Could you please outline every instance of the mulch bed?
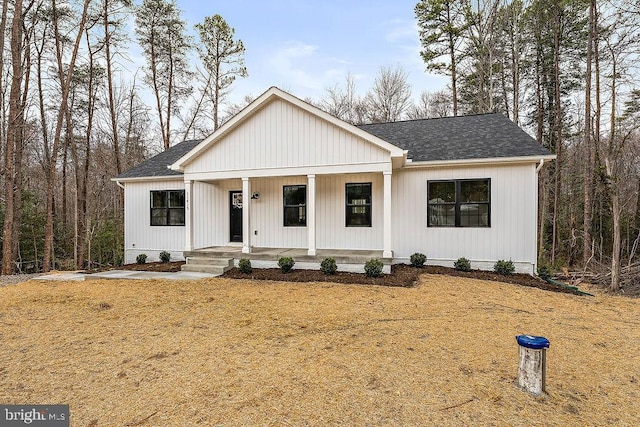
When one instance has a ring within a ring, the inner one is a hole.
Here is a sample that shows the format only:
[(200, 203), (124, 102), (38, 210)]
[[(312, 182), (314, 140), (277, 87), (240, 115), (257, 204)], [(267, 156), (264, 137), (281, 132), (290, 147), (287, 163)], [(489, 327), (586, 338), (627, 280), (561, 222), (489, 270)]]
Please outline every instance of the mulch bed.
[(280, 269), (276, 268), (256, 269), (250, 274), (241, 273), (236, 267), (226, 272), (223, 276), (227, 278), (281, 281), (300, 282), (326, 282), (348, 284), (361, 284), (378, 285), (398, 287), (410, 287), (414, 286), (423, 270), (402, 264), (392, 265), (392, 273), (384, 275), (378, 278), (371, 278), (362, 273), (338, 272), (332, 275), (326, 275), (318, 270), (303, 270), (294, 269), (287, 273), (282, 273)]
[[(532, 287), (555, 292), (575, 294), (573, 290), (552, 284), (527, 274), (515, 274), (508, 276), (500, 275), (490, 271), (474, 270), (469, 272), (459, 271), (452, 268), (437, 266), (426, 266), (418, 268), (405, 264), (394, 264), (391, 273), (378, 278), (370, 278), (361, 273), (339, 272), (333, 275), (326, 275), (318, 270), (302, 270), (295, 269), (286, 274), (277, 268), (254, 269), (251, 274), (245, 274), (234, 268), (226, 272), (223, 277), (227, 278), (298, 282), (326, 282), (348, 284), (362, 284), (398, 287), (413, 287), (417, 282), (420, 274), (437, 274), (458, 277), (462, 277), (500, 282)], [(172, 262), (166, 263), (152, 262), (143, 264), (128, 264), (117, 268), (125, 270), (161, 272), (179, 272), (184, 262)]]
[(238, 279), (248, 279), (297, 282), (328, 282), (348, 284), (367, 284), (402, 287), (413, 287), (418, 280), (420, 274), (437, 274), (509, 283), (523, 286), (534, 287), (549, 291), (575, 294), (573, 290), (548, 283), (536, 277), (526, 274), (516, 274), (505, 276), (487, 271), (475, 270), (468, 272), (459, 271), (452, 268), (437, 266), (426, 266), (418, 268), (405, 264), (394, 264), (392, 268), (391, 274), (386, 274), (379, 278), (370, 278), (363, 274), (358, 273), (338, 272), (334, 275), (326, 275), (317, 270), (293, 270), (286, 274), (275, 268), (265, 269), (254, 269), (251, 274), (245, 274), (234, 268), (225, 273), (223, 277)]
[(176, 272), (181, 271), (181, 266), (186, 263), (183, 261), (176, 261), (174, 262), (163, 263), (161, 262), (150, 262), (142, 264), (127, 264), (115, 267), (101, 268), (100, 269), (88, 270), (87, 273), (101, 272), (116, 269), (121, 270), (138, 271), (161, 272)]

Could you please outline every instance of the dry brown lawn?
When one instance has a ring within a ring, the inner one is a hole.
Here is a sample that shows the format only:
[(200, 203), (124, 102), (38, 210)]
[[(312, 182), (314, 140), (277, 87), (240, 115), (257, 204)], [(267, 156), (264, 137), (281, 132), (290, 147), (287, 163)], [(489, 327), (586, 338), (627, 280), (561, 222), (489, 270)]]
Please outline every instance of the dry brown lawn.
[[(147, 281), (31, 282), (0, 288), (0, 403), (70, 404), (72, 426), (316, 425), (637, 425), (640, 419), (640, 300), (598, 294), (593, 298), (547, 292), (537, 289), (472, 279), (423, 275), (417, 288), (407, 288), (319, 283), (254, 282), (247, 280), (213, 279), (193, 282)], [(547, 398), (535, 398), (516, 388), (517, 346), (514, 336), (523, 332), (549, 337)]]

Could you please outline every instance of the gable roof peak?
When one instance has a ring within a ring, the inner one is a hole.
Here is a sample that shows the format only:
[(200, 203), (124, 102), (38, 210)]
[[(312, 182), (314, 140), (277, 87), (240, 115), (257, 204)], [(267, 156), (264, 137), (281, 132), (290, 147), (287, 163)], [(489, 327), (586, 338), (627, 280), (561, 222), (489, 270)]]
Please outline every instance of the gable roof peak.
[(262, 109), (276, 98), (289, 103), (304, 111), (348, 132), (372, 144), (389, 152), (392, 158), (405, 158), (406, 152), (398, 146), (360, 128), (335, 117), (313, 105), (275, 86), (271, 86), (257, 98), (206, 138), (201, 141), (198, 145), (177, 160), (171, 165), (171, 169), (177, 171), (184, 171), (184, 167), (214, 144), (236, 128), (240, 126), (254, 114)]

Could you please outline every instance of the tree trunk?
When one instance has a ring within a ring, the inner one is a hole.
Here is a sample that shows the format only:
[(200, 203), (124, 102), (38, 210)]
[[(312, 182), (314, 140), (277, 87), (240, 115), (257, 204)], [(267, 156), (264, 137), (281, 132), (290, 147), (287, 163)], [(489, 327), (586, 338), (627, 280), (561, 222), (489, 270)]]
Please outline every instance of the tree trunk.
[[(3, 0), (2, 5), (2, 13), (0, 19), (0, 96), (3, 96), (0, 99), (0, 117), (2, 117), (2, 121), (0, 123), (0, 141), (5, 141), (5, 117), (6, 117), (4, 108), (5, 102), (4, 94), (5, 94), (4, 66), (5, 56), (4, 58), (5, 48), (5, 37), (7, 20), (8, 0)], [(3, 152), (2, 145), (0, 142), (0, 156)], [(3, 174), (0, 171), (0, 176)]]
[(520, 56), (518, 50), (518, 43), (519, 39), (516, 32), (519, 27), (519, 19), (515, 18), (515, 11), (514, 14), (514, 21), (512, 30), (510, 35), (511, 37), (512, 84), (512, 102), (513, 120), (517, 125), (519, 122), (519, 83), (520, 77)]
[(554, 41), (554, 61), (555, 107), (555, 114), (554, 123), (556, 134), (556, 144), (555, 181), (553, 208), (552, 237), (552, 251), (551, 258), (553, 263), (555, 260), (557, 250), (558, 234), (559, 200), (562, 187), (562, 150), (563, 146), (562, 133), (562, 111), (560, 89), (560, 69), (559, 65), (560, 59), (560, 47), (559, 43), (560, 35), (560, 13), (557, 9), (555, 12)]
[(118, 176), (122, 171), (121, 158), (118, 135), (117, 121), (115, 107), (115, 101), (112, 74), (112, 61), (110, 48), (111, 36), (109, 29), (109, 0), (103, 0), (104, 9), (103, 10), (103, 24), (105, 36), (104, 42), (106, 66), (106, 74), (108, 90), (108, 101), (112, 133), (114, 157), (115, 157), (116, 171)]
[[(67, 103), (74, 69), (78, 51), (85, 25), (90, 0), (84, 0), (83, 9), (72, 54), (68, 64), (67, 74), (64, 75), (62, 60), (63, 60), (62, 44), (59, 26), (58, 24), (57, 13), (53, 13), (53, 19), (55, 36), (56, 54), (59, 75), (64, 77), (61, 81), (62, 91), (58, 113), (51, 156), (47, 171), (48, 179), (47, 183), (46, 200), (45, 239), (44, 245), (43, 264), (43, 271), (46, 272), (50, 271), (52, 264), (54, 229), (53, 224), (54, 202), (54, 196), (57, 152), (59, 148), (65, 111), (67, 110)], [(57, 7), (56, 0), (52, 0), (54, 11)]]
[(172, 54), (173, 50), (172, 46), (169, 46), (169, 66), (168, 87), (167, 96), (166, 115), (165, 134), (166, 138), (164, 142), (164, 148), (165, 150), (169, 149), (170, 145), (170, 122), (172, 110), (172, 97), (174, 90), (174, 63)]
[(620, 204), (619, 199), (619, 192), (617, 178), (617, 172), (615, 169), (615, 163), (617, 161), (616, 138), (616, 102), (617, 80), (617, 64), (615, 55), (612, 51), (611, 97), (610, 137), (607, 157), (605, 159), (605, 166), (607, 174), (607, 179), (612, 205), (613, 238), (612, 245), (611, 278), (610, 290), (615, 291), (620, 290), (620, 276), (621, 262), (620, 258), (621, 248)]
[(161, 131), (163, 142), (163, 148), (166, 150), (169, 146), (169, 137), (170, 136), (166, 135), (165, 128), (160, 90), (158, 86), (158, 73), (156, 59), (155, 44), (152, 40), (151, 47), (151, 53), (150, 57), (153, 86), (156, 103), (156, 107), (158, 115)]
[(610, 158), (606, 158), (605, 163), (608, 177), (610, 181), (609, 185), (610, 189), (610, 194), (612, 206), (612, 221), (613, 235), (612, 248), (611, 271), (611, 280), (610, 289), (617, 292), (620, 288), (621, 256), (621, 210), (619, 196), (619, 192), (617, 186), (617, 182), (613, 179), (612, 174), (616, 174), (614, 173)]
[(640, 178), (638, 178), (638, 182), (636, 204), (634, 220), (634, 229), (636, 235), (640, 232)]
[[(15, 147), (14, 164), (15, 183), (14, 204), (13, 244), (13, 260), (19, 260), (19, 255), (20, 229), (22, 222), (22, 205), (23, 183), (23, 174), (22, 170), (23, 160), (23, 156), (26, 143), (25, 126), (20, 131), (20, 136), (18, 142)], [(28, 33), (24, 43), (25, 49), (25, 67), (24, 85), (21, 102), (22, 110), (26, 107), (29, 94), (29, 87), (31, 72), (31, 58), (29, 34)]]
[(584, 170), (583, 168), (584, 204), (583, 239), (583, 268), (586, 270), (592, 257), (591, 247), (592, 245), (592, 238), (591, 234), (593, 213), (592, 212), (593, 174), (593, 151), (591, 145), (591, 84), (592, 78), (591, 74), (593, 43), (594, 27), (598, 24), (594, 22), (594, 13), (596, 0), (591, 0), (589, 11), (589, 32), (587, 48), (586, 63), (585, 105), (584, 126)]
[(68, 201), (67, 194), (67, 179), (68, 157), (68, 152), (71, 141), (69, 140), (72, 134), (69, 123), (67, 123), (67, 130), (65, 133), (65, 137), (63, 146), (62, 159), (62, 193), (61, 197), (62, 201), (62, 226), (65, 239), (68, 231), (68, 209), (67, 205)]
[[(540, 177), (538, 185), (539, 185), (539, 220), (538, 227), (539, 225), (538, 240), (538, 253), (540, 257), (545, 251), (545, 234), (547, 218), (548, 206), (548, 196), (549, 192), (546, 184), (548, 179), (544, 176)], [(540, 172), (544, 173), (544, 170)]]
[[(87, 126), (85, 140), (85, 150), (84, 163), (82, 169), (78, 171), (81, 174), (77, 180), (79, 184), (77, 192), (77, 209), (78, 225), (77, 229), (78, 249), (76, 261), (77, 268), (81, 269), (85, 268), (85, 260), (87, 240), (86, 238), (87, 216), (88, 181), (91, 149), (91, 137), (96, 101), (96, 91), (94, 81), (94, 53), (91, 49), (90, 41), (88, 31), (86, 37), (89, 63), (88, 102), (88, 111)], [(117, 133), (117, 128), (113, 130)]]
[(216, 73), (214, 81), (214, 103), (213, 107), (214, 111), (213, 110), (214, 116), (214, 131), (218, 129), (219, 123), (218, 114), (219, 100), (220, 78), (220, 66), (218, 62), (216, 65)]
[(11, 29), (11, 40), (10, 44), (12, 63), (12, 74), (9, 101), (9, 119), (7, 127), (7, 134), (4, 163), (5, 181), (4, 195), (5, 199), (5, 218), (3, 228), (3, 243), (2, 274), (13, 274), (15, 267), (13, 232), (14, 228), (15, 200), (15, 148), (18, 144), (22, 144), (21, 138), (23, 134), (24, 112), (22, 104), (23, 54), (23, 37), (22, 0), (15, 0), (14, 13)]
[(43, 143), (44, 159), (46, 165), (48, 165), (50, 161), (50, 155), (48, 133), (43, 84), (42, 65), (42, 60), (45, 42), (46, 38), (46, 34), (43, 34), (41, 47), (39, 50), (36, 46), (37, 56), (36, 70), (37, 76), (38, 97), (41, 127), (41, 135)]
[[(455, 45), (453, 35), (449, 31), (449, 52), (451, 64), (451, 75), (452, 89), (453, 111), (453, 116), (457, 116), (458, 109), (457, 106), (457, 84), (456, 65)], [(447, 10), (447, 22), (451, 23), (450, 8), (450, 2), (445, 2)]]

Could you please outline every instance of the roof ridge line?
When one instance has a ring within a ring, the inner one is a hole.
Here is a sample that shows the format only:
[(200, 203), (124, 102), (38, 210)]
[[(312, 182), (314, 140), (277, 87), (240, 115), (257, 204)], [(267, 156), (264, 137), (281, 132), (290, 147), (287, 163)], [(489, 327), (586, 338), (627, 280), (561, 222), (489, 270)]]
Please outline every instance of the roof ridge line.
[(421, 121), (434, 120), (447, 119), (462, 118), (478, 116), (495, 115), (500, 115), (505, 117), (503, 113), (497, 112), (487, 112), (483, 113), (475, 113), (471, 114), (454, 116), (434, 117), (414, 119), (407, 119), (394, 121), (382, 122), (365, 123), (356, 125), (357, 127), (362, 126), (377, 125), (399, 123), (412, 122)]

